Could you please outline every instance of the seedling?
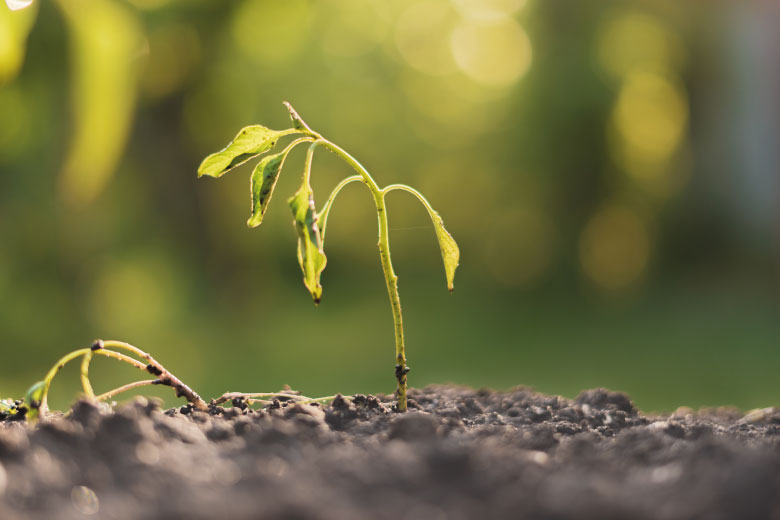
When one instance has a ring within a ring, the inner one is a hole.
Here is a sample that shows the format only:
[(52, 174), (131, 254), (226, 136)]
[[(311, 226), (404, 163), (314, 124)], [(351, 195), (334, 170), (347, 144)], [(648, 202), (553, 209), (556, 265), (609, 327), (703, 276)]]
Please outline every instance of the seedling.
[[(74, 350), (64, 356), (49, 370), (44, 379), (31, 386), (24, 399), (17, 400), (7, 399), (0, 399), (0, 420), (29, 420), (33, 422), (48, 415), (48, 395), (53, 379), (66, 364), (81, 357), (80, 376), (85, 400), (95, 403), (105, 401), (125, 392), (148, 385), (164, 385), (174, 389), (177, 397), (184, 397), (193, 409), (208, 411), (228, 401), (241, 408), (255, 404), (270, 405), (274, 403), (305, 404), (323, 403), (336, 399), (337, 395), (315, 398), (306, 397), (290, 390), (273, 393), (246, 393), (228, 392), (208, 404), (194, 391), (174, 375), (148, 353), (128, 343), (111, 340), (105, 341), (98, 339), (89, 347)], [(89, 378), (89, 369), (92, 358), (96, 355), (108, 357), (128, 364), (154, 376), (153, 379), (135, 381), (118, 387), (99, 395), (95, 394)], [(118, 350), (127, 351), (134, 356), (124, 354)]]
[[(393, 184), (380, 188), (368, 171), (350, 154), (309, 127), (289, 103), (285, 102), (293, 124), (293, 128), (277, 131), (258, 125), (248, 126), (240, 130), (236, 137), (222, 150), (206, 157), (198, 168), (198, 176), (220, 177), (232, 169), (273, 149), (281, 138), (297, 135), (281, 152), (264, 156), (257, 164), (252, 172), (250, 184), (251, 202), (251, 215), (246, 224), (253, 228), (261, 224), (281, 171), (290, 152), (298, 145), (308, 143), (301, 187), (288, 201), (293, 214), (295, 227), (298, 235), (298, 258), (303, 274), (304, 285), (313, 297), (315, 304), (319, 304), (322, 294), (320, 279), (327, 262), (323, 247), (326, 233), (328, 216), (337, 195), (348, 184), (359, 181), (367, 186), (374, 200), (378, 218), (379, 252), (392, 310), (395, 328), (395, 376), (397, 380), (397, 409), (404, 412), (407, 407), (406, 393), (408, 368), (406, 361), (401, 306), (398, 291), (398, 278), (393, 269), (390, 251), (387, 210), (385, 204), (385, 195), (396, 190), (411, 193), (422, 203), (430, 215), (442, 254), (448, 289), (453, 291), (453, 279), (459, 259), (459, 247), (444, 226), (440, 216), (420, 192), (404, 184)], [(358, 173), (347, 177), (337, 184), (320, 211), (316, 211), (313, 192), (310, 181), (314, 152), (319, 146), (334, 152)]]
[[(124, 392), (147, 385), (164, 385), (174, 389), (177, 396), (186, 398), (193, 407), (202, 410), (207, 410), (208, 406), (200, 396), (165, 368), (148, 353), (125, 342), (96, 340), (90, 347), (75, 350), (62, 357), (49, 371), (43, 380), (36, 383), (28, 390), (23, 403), (17, 401), (12, 409), (2, 411), (30, 419), (44, 418), (48, 410), (48, 396), (51, 383), (59, 371), (69, 362), (81, 358), (80, 376), (85, 398), (94, 402), (104, 401)], [(89, 366), (94, 355), (104, 356), (126, 363), (156, 377), (151, 379), (132, 382), (99, 395), (95, 394), (89, 378)], [(143, 361), (122, 353), (117, 350), (127, 351)]]

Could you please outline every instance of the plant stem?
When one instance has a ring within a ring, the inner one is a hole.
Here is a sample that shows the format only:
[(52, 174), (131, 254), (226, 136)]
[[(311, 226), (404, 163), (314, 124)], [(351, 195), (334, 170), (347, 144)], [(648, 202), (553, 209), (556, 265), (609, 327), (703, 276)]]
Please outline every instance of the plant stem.
[(407, 408), (407, 375), (409, 369), (406, 362), (401, 305), (398, 290), (398, 278), (394, 271), (390, 255), (388, 223), (384, 199), (385, 192), (377, 184), (370, 174), (354, 157), (337, 145), (317, 134), (317, 139), (311, 146), (321, 144), (335, 153), (354, 169), (361, 176), (373, 195), (377, 211), (379, 240), (378, 245), (384, 276), (393, 313), (395, 333), (395, 374), (397, 381), (397, 411), (404, 412)]
[(81, 380), (84, 392), (88, 400), (95, 400), (95, 394), (88, 376), (89, 366), (92, 358), (93, 352), (91, 351), (85, 354), (82, 360), (80, 375)]
[(159, 379), (154, 379), (150, 380), (144, 380), (132, 382), (119, 387), (99, 395), (95, 399), (97, 402), (102, 401), (108, 399), (126, 391), (127, 391), (144, 386), (160, 384)]
[[(113, 340), (109, 340), (101, 343), (106, 347), (118, 348), (128, 350), (149, 362), (143, 369), (157, 377), (161, 384), (172, 387), (176, 392), (177, 397), (184, 397), (194, 406), (200, 410), (208, 410), (208, 406), (202, 398), (197, 393), (171, 373), (148, 353), (128, 343)], [(101, 350), (97, 350), (94, 352), (101, 352)]]

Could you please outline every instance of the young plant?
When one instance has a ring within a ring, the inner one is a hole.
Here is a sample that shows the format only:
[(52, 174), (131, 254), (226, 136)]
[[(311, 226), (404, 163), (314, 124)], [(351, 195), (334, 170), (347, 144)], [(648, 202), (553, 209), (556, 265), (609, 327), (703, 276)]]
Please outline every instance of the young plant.
[[(406, 363), (401, 306), (398, 291), (398, 278), (393, 269), (390, 252), (387, 210), (385, 204), (385, 195), (398, 190), (411, 193), (422, 203), (430, 215), (442, 254), (448, 288), (452, 292), (454, 274), (459, 261), (459, 248), (444, 226), (442, 219), (420, 192), (404, 184), (393, 184), (380, 188), (368, 171), (350, 154), (309, 127), (289, 103), (285, 102), (293, 124), (293, 128), (277, 131), (258, 125), (244, 127), (224, 149), (205, 158), (198, 169), (198, 176), (220, 177), (232, 169), (273, 149), (279, 140), (287, 136), (299, 136), (277, 153), (263, 156), (252, 172), (250, 185), (251, 201), (251, 215), (246, 224), (253, 228), (261, 224), (286, 158), (295, 147), (304, 143), (308, 144), (301, 186), (288, 202), (293, 214), (295, 227), (298, 235), (298, 258), (303, 274), (303, 282), (317, 304), (321, 301), (322, 289), (320, 279), (327, 262), (323, 247), (329, 212), (338, 193), (348, 184), (358, 181), (367, 186), (375, 203), (378, 218), (379, 252), (394, 319), (395, 331), (395, 376), (397, 380), (397, 411), (405, 411), (407, 407), (406, 391), (409, 368)], [(320, 211), (316, 210), (310, 181), (313, 156), (319, 146), (334, 152), (358, 173), (343, 179), (334, 189)]]
[[(149, 354), (130, 344), (114, 340), (105, 341), (97, 339), (90, 347), (75, 350), (62, 357), (49, 371), (43, 380), (36, 383), (28, 390), (23, 403), (18, 400), (12, 408), (9, 403), (4, 403), (0, 410), (8, 415), (12, 414), (34, 420), (40, 417), (45, 417), (48, 411), (48, 394), (52, 381), (59, 371), (69, 362), (81, 358), (80, 375), (85, 398), (94, 402), (104, 401), (124, 392), (147, 385), (162, 385), (171, 387), (175, 390), (177, 397), (184, 397), (195, 408), (206, 411), (209, 407), (200, 396), (170, 372)], [(95, 394), (89, 378), (89, 368), (92, 358), (96, 355), (108, 357), (131, 365), (154, 376), (154, 379), (142, 380), (126, 384), (99, 395)], [(117, 351), (119, 350), (128, 351), (143, 361)]]

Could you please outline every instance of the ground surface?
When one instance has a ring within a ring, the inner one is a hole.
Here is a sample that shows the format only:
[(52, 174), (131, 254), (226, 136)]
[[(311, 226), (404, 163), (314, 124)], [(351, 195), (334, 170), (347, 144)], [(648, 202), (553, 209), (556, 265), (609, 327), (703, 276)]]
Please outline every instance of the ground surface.
[(637, 412), (626, 395), (599, 390), (585, 391), (574, 401), (521, 389), (503, 393), (439, 386), (410, 391), (413, 409), (404, 415), (391, 412), (388, 398), (355, 396), (354, 402), (338, 399), (332, 406), (288, 405), (260, 411), (228, 409), (220, 413), (164, 411), (142, 398), (109, 414), (81, 401), (75, 406), (72, 418), (56, 419), (32, 429), (19, 423), (0, 423), (0, 518), (218, 519), (398, 519), (419, 520), (506, 518), (570, 519), (780, 519), (780, 414), (771, 414), (747, 425), (736, 410), (680, 411), (669, 417), (647, 417)]

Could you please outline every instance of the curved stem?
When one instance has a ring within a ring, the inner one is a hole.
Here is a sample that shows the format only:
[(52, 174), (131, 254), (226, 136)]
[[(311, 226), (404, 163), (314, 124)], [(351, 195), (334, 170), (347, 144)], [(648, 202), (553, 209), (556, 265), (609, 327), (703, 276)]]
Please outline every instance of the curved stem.
[(413, 188), (409, 186), (402, 184), (393, 184), (387, 186), (381, 190), (384, 195), (394, 190), (400, 190), (405, 191), (412, 194), (416, 196), (417, 198), (425, 207), (432, 219), (439, 217), (439, 213), (434, 210), (432, 206), (424, 196), (420, 192)]
[(328, 216), (334, 200), (340, 191), (349, 183), (357, 181), (363, 181), (363, 177), (360, 175), (354, 175), (342, 180), (333, 190), (323, 208), (318, 214), (321, 236), (321, 240), (324, 242)]
[(154, 379), (150, 380), (144, 380), (132, 382), (119, 387), (99, 395), (93, 399), (99, 402), (113, 397), (121, 393), (137, 388), (145, 386), (160, 384), (159, 379)]
[[(106, 356), (128, 363), (142, 370), (146, 370), (146, 365), (128, 356), (110, 350), (106, 350), (102, 348), (96, 350), (90, 347), (75, 350), (62, 357), (47, 373), (44, 379), (44, 387), (40, 403), (38, 409), (42, 418), (48, 410), (48, 395), (52, 381), (58, 372), (69, 362), (82, 356), (89, 359), (82, 360), (81, 371), (81, 377), (85, 392), (89, 396), (88, 389), (91, 390), (91, 385), (88, 379), (88, 369), (91, 358), (94, 354)], [(92, 396), (94, 399), (94, 391)]]
[[(148, 362), (148, 365), (143, 366), (143, 369), (157, 377), (161, 384), (174, 388), (176, 392), (177, 397), (184, 397), (194, 406), (201, 410), (207, 410), (208, 406), (202, 398), (197, 393), (166, 369), (163, 365), (158, 362), (148, 353), (130, 344), (123, 342), (111, 340), (101, 343), (106, 347), (121, 348), (132, 352)], [(101, 352), (101, 350), (96, 350), (96, 352)]]
[(89, 365), (93, 354), (92, 350), (83, 356), (81, 365), (80, 376), (84, 392), (88, 400), (95, 400), (95, 394), (88, 376)]
[(335, 153), (354, 169), (364, 180), (364, 181), (371, 191), (375, 198), (381, 195), (381, 191), (376, 182), (363, 165), (358, 162), (355, 158), (339, 146), (317, 134), (317, 142), (321, 144)]
[(39, 413), (43, 418), (48, 410), (48, 393), (53, 379), (59, 371), (61, 369), (69, 362), (81, 356), (91, 352), (91, 348), (84, 348), (82, 349), (78, 349), (67, 354), (58, 360), (50, 370), (49, 370), (44, 378), (44, 387), (40, 403), (38, 407)]
[(406, 363), (401, 306), (398, 290), (398, 278), (394, 271), (390, 255), (388, 222), (384, 200), (385, 191), (381, 190), (373, 178), (362, 164), (350, 154), (337, 145), (317, 134), (317, 139), (314, 144), (320, 143), (338, 155), (359, 174), (373, 195), (377, 211), (379, 240), (378, 244), (382, 266), (394, 319), (396, 349), (395, 350), (395, 374), (397, 381), (397, 410), (403, 412), (407, 407), (407, 375), (409, 368)]

